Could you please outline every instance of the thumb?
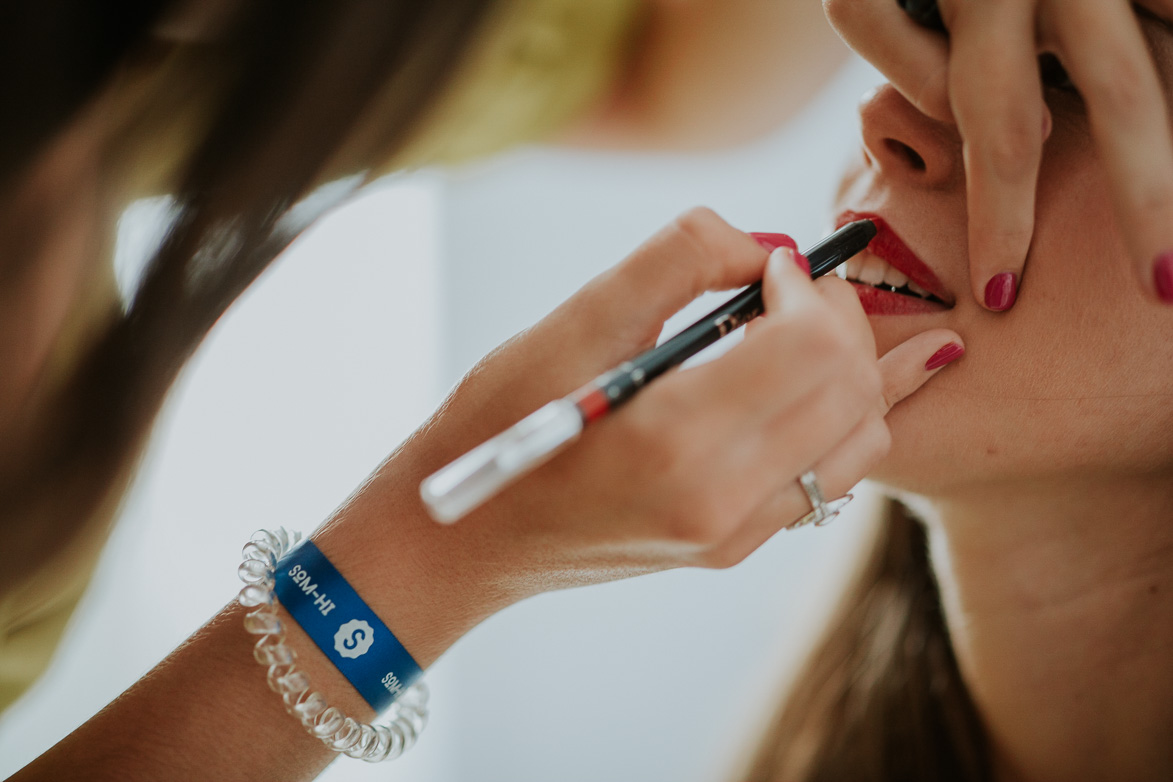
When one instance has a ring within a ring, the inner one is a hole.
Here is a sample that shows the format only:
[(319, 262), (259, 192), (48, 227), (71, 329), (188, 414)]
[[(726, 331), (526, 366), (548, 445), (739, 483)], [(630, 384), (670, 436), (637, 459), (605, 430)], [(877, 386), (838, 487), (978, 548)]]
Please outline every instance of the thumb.
[(912, 394), (947, 365), (961, 358), (965, 352), (964, 344), (956, 333), (945, 329), (934, 329), (916, 335), (892, 349), (879, 360), (883, 386), (880, 414), (885, 416), (892, 407)]
[(775, 313), (796, 307), (801, 300), (818, 296), (810, 277), (810, 265), (806, 258), (788, 246), (780, 245), (771, 252), (762, 282), (762, 295), (766, 313)]

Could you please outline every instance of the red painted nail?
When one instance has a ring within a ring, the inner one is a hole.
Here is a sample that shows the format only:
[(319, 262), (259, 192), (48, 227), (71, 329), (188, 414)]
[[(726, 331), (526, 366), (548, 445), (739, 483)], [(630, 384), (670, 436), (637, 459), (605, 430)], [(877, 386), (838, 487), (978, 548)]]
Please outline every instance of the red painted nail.
[(771, 251), (780, 246), (786, 246), (793, 250), (797, 250), (797, 244), (793, 238), (788, 235), (780, 233), (759, 233), (750, 234), (765, 250)]
[(949, 343), (938, 350), (929, 358), (925, 365), (926, 371), (934, 370), (944, 366), (956, 360), (965, 354), (964, 347), (956, 343)]
[(799, 252), (794, 252), (794, 258), (795, 262), (799, 267), (801, 269), (809, 276), (811, 271), (810, 263), (808, 258)]
[(1154, 267), (1154, 281), (1157, 292), (1161, 300), (1167, 304), (1173, 304), (1173, 251), (1167, 251), (1157, 256)]
[(1008, 271), (996, 275), (989, 280), (984, 290), (985, 303), (988, 308), (995, 311), (1004, 311), (1010, 309), (1015, 304), (1017, 283), (1016, 276)]

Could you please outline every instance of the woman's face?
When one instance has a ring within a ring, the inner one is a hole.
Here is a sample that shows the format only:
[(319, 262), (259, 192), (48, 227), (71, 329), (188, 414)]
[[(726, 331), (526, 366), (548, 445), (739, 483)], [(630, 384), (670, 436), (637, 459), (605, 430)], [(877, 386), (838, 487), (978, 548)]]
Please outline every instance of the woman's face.
[[(894, 448), (872, 477), (896, 487), (930, 495), (967, 491), (994, 483), (1173, 469), (1173, 317), (1165, 306), (1147, 301), (1134, 281), (1080, 99), (1073, 91), (1048, 86), (1046, 98), (1054, 120), (1038, 178), (1035, 233), (1015, 306), (1006, 313), (990, 313), (975, 302), (969, 282), (965, 183), (960, 140), (954, 127), (927, 119), (887, 84), (865, 97), (861, 107), (864, 155), (841, 187), (836, 211), (878, 215), (939, 280), (951, 308), (934, 306), (859, 285), (881, 354), (915, 333), (939, 326), (954, 329), (965, 339), (967, 354), (889, 414)], [(1167, 31), (1148, 30), (1164, 78), (1173, 70), (1173, 40)], [(878, 314), (889, 309), (930, 311)], [(859, 260), (873, 264), (875, 256), (866, 252)]]

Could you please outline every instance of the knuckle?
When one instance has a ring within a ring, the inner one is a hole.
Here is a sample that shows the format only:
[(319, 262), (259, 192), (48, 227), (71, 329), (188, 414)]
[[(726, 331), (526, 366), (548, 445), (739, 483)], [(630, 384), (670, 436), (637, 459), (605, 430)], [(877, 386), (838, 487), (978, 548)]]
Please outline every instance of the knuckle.
[(709, 207), (693, 207), (677, 217), (670, 226), (670, 230), (675, 239), (673, 243), (681, 249), (673, 254), (678, 258), (678, 262), (687, 268), (694, 295), (698, 295), (708, 288), (725, 264), (727, 254), (722, 247), (722, 240), (732, 228)]
[(718, 233), (727, 224), (711, 208), (699, 206), (690, 209), (678, 216), (673, 223), (673, 228), (689, 240), (703, 248), (710, 246)]
[(1042, 135), (1037, 132), (1037, 126), (1030, 126), (1019, 117), (1008, 118), (994, 137), (987, 140), (982, 149), (983, 162), (998, 180), (1013, 182), (1023, 181), (1032, 175), (1034, 162), (1041, 152)]
[(1133, 116), (1133, 112), (1138, 112), (1146, 109), (1146, 86), (1149, 82), (1145, 73), (1143, 61), (1129, 53), (1104, 50), (1096, 57), (1094, 63), (1089, 59), (1089, 70), (1085, 77), (1084, 92), (1108, 103), (1116, 116)]

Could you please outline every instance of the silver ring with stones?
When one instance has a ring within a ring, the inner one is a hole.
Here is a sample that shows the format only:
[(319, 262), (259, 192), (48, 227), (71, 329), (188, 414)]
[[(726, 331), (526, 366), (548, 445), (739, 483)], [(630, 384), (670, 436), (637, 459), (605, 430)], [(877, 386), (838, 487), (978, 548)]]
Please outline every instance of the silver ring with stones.
[(798, 481), (806, 494), (811, 505), (812, 510), (792, 524), (786, 529), (793, 529), (812, 524), (816, 526), (823, 526), (831, 522), (853, 498), (853, 494), (847, 494), (829, 502), (825, 501), (813, 470), (809, 470), (799, 476)]

